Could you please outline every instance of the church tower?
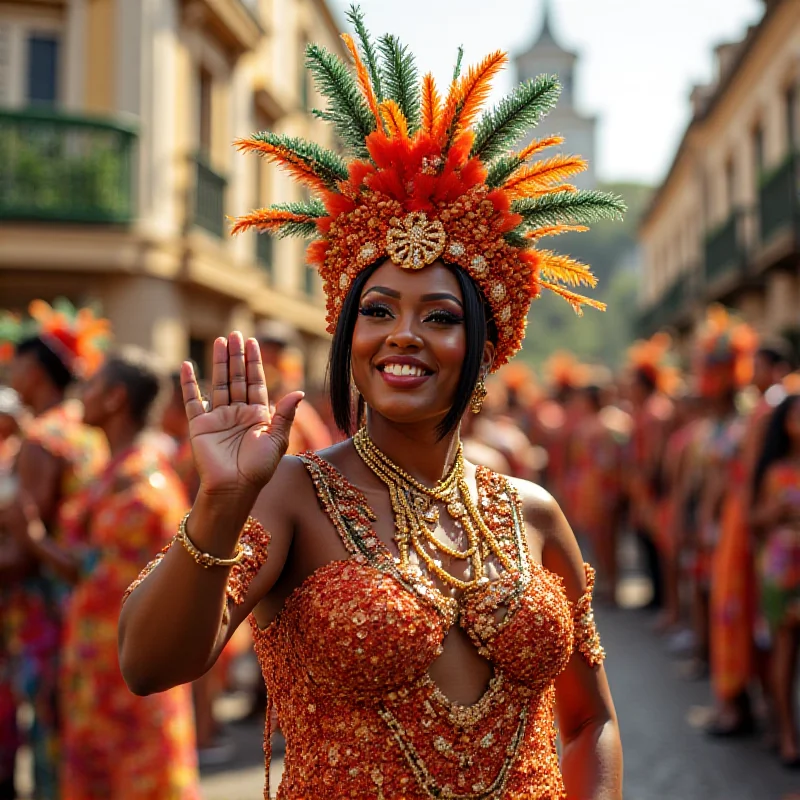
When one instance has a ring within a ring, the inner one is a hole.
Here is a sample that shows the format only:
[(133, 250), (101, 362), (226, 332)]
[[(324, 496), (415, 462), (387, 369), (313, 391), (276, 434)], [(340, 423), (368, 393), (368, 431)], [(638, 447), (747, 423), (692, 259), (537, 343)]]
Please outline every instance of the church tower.
[(519, 82), (530, 80), (541, 74), (557, 74), (563, 88), (558, 106), (548, 114), (545, 122), (548, 132), (559, 133), (565, 137), (564, 152), (578, 154), (590, 161), (588, 170), (572, 180), (580, 189), (590, 189), (596, 186), (595, 162), (596, 118), (579, 113), (575, 106), (574, 77), (578, 54), (563, 47), (558, 43), (553, 32), (551, 0), (544, 0), (543, 19), (540, 33), (530, 48), (514, 57)]

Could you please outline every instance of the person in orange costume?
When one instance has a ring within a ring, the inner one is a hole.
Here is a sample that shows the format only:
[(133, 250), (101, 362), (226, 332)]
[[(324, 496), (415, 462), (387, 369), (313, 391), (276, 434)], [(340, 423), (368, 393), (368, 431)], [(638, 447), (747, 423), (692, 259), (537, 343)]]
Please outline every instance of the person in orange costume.
[(75, 586), (66, 614), (59, 696), (63, 713), (61, 795), (64, 800), (200, 800), (190, 688), (186, 685), (146, 698), (135, 697), (123, 682), (117, 654), (117, 625), (122, 594), (155, 548), (168, 541), (189, 504), (182, 485), (161, 451), (142, 434), (161, 387), (160, 375), (152, 368), (153, 356), (132, 350), (113, 355), (87, 385), (83, 395), (85, 422), (102, 430), (108, 441), (112, 458), (97, 479), (69, 501), (63, 512), (64, 544), (43, 543), (43, 527), (33, 506), (28, 510), (27, 539), (53, 570)]

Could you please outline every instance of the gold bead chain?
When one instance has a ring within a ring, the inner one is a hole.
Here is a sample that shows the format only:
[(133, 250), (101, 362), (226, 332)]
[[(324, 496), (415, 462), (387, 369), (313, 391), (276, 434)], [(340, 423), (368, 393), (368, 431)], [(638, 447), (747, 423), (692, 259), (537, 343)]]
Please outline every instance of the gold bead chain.
[[(362, 460), (387, 487), (395, 519), (396, 541), (400, 556), (400, 568), (404, 570), (410, 566), (409, 558), (411, 546), (432, 573), (439, 577), (442, 582), (459, 590), (466, 590), (488, 581), (484, 574), (484, 553), (492, 552), (507, 570), (513, 569), (511, 562), (482, 518), (470, 495), (464, 475), (463, 447), (459, 445), (454, 461), (447, 475), (432, 488), (426, 487), (389, 459), (370, 438), (365, 427), (354, 436), (354, 445)], [(438, 520), (438, 509), (432, 506), (434, 502), (444, 504), (448, 514), (457, 521), (467, 536), (468, 546), (466, 550), (459, 550), (440, 541), (435, 535), (435, 525)], [(471, 561), (473, 577), (467, 581), (456, 578), (441, 566), (425, 549), (426, 540), (438, 551), (453, 558)]]

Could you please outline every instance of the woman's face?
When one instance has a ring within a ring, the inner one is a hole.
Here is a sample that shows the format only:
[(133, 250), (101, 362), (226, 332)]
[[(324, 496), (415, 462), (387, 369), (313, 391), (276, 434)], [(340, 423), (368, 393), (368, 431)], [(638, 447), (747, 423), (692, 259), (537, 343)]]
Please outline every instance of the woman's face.
[(454, 273), (439, 261), (419, 271), (401, 269), (388, 260), (370, 276), (361, 294), (357, 321), (353, 332), (351, 364), (354, 382), (371, 410), (396, 423), (439, 422), (454, 403), (456, 389), (466, 354), (466, 338), (462, 293)]

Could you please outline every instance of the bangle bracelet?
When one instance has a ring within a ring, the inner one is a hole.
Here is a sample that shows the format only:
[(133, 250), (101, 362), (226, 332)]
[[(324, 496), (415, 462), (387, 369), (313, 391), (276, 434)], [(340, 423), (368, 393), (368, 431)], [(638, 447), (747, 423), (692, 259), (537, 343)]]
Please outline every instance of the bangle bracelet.
[(180, 524), (176, 537), (195, 562), (205, 568), (209, 568), (213, 566), (230, 567), (240, 563), (244, 556), (244, 551), (240, 544), (237, 543), (236, 550), (233, 557), (229, 558), (219, 558), (198, 549), (190, 539), (186, 530), (187, 522), (191, 512), (188, 512), (183, 518)]

